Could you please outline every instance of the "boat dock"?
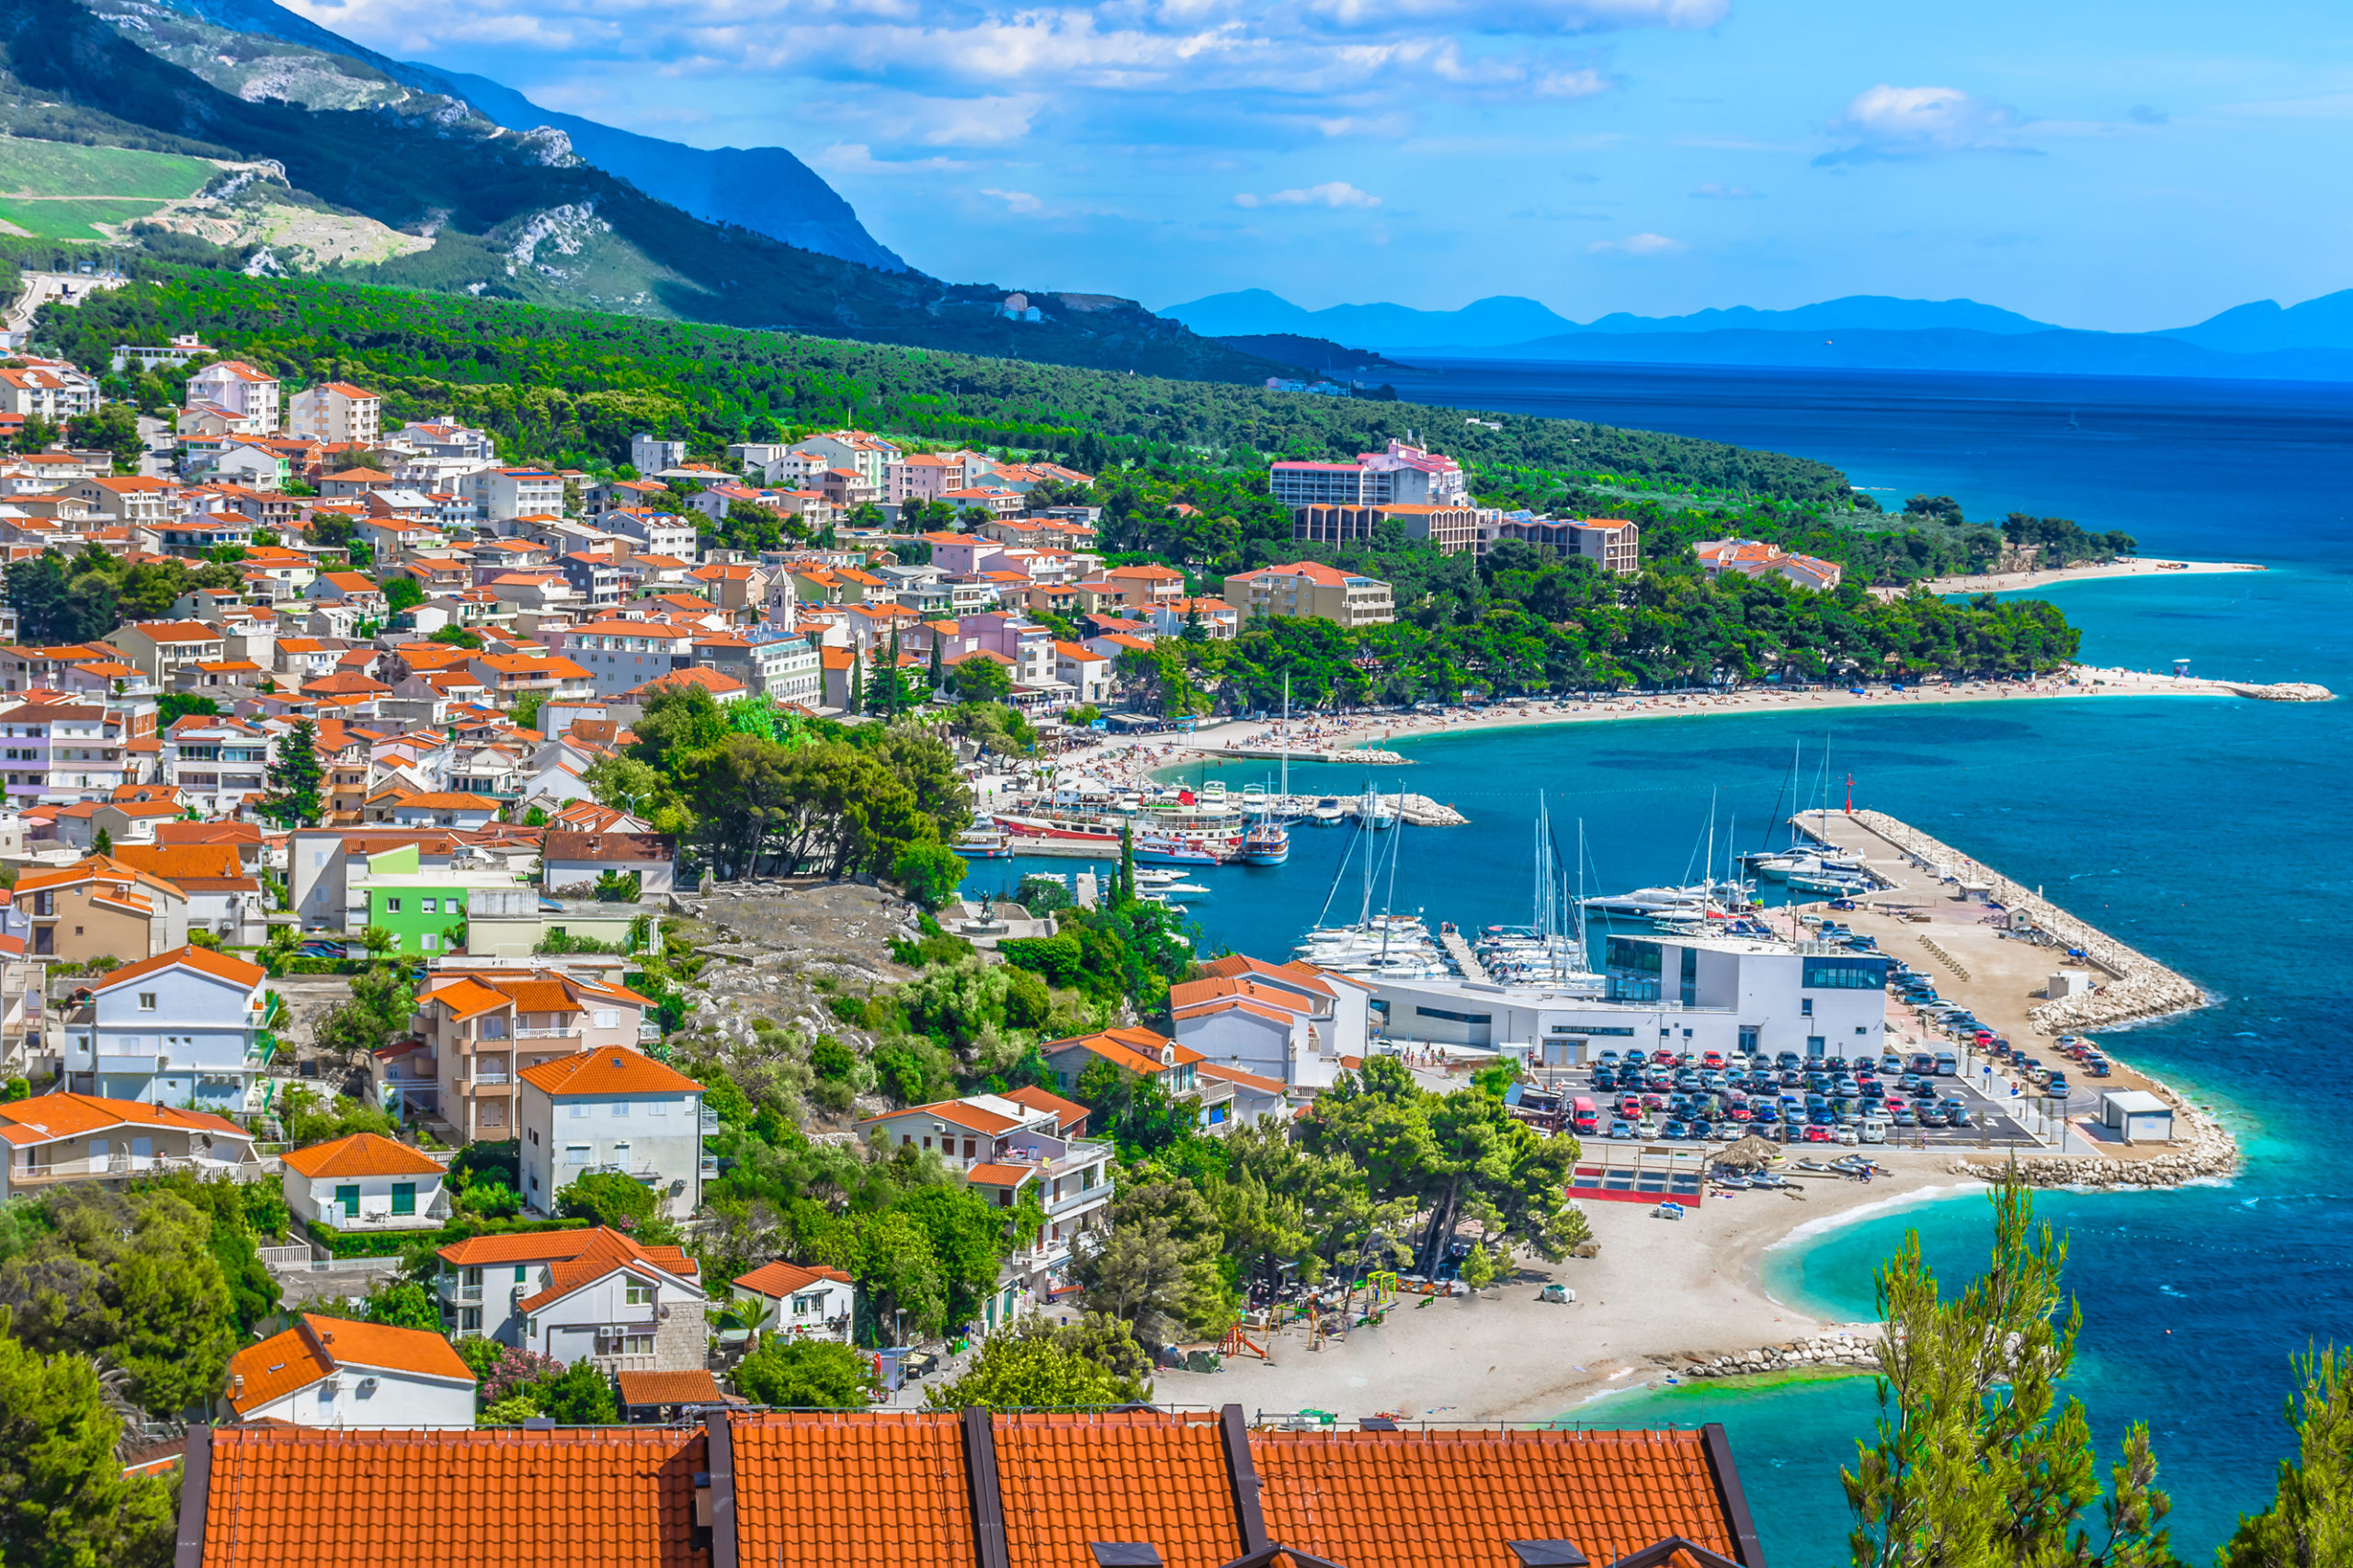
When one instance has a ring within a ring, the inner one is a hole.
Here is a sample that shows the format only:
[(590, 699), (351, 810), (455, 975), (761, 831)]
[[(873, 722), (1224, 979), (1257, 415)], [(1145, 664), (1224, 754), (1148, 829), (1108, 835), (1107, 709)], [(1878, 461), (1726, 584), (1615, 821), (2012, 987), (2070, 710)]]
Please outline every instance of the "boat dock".
[(1289, 748), (1256, 746), (1213, 747), (1189, 744), (1186, 747), (1199, 756), (1222, 759), (1363, 764), (1386, 767), (1408, 765), (1413, 760), (1392, 751), (1367, 748)]
[(1476, 983), (1489, 983), (1489, 978), (1483, 965), (1459, 931), (1449, 926), (1440, 929), (1438, 940), (1442, 949), (1464, 980)]

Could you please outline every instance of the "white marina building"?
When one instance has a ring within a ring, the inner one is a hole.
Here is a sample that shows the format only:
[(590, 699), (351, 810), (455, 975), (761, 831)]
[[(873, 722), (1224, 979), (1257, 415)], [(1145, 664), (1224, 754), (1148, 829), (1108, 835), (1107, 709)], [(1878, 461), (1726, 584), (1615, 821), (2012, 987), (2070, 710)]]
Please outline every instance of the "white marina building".
[(1604, 1050), (1796, 1052), (1807, 1057), (1880, 1055), (1886, 1037), (1885, 979), (1892, 960), (1823, 943), (1705, 937), (1630, 936), (1607, 937), (1600, 995), (1588, 984), (1499, 984), (1450, 976), (1427, 979), (1370, 978), (1373, 1027), (1387, 1041), (1494, 1049), (1541, 1066), (1571, 1066), (1593, 1061)]

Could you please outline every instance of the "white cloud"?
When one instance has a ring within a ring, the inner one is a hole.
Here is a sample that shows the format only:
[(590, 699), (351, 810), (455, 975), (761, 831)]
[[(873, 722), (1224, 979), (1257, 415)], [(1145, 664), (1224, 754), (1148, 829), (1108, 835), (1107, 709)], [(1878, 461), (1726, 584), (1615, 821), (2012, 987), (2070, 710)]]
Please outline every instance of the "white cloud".
[(1694, 198), (1712, 199), (1759, 199), (1760, 193), (1744, 185), (1729, 185), (1708, 181), (1694, 188), (1689, 194)]
[(1586, 247), (1587, 253), (1600, 255), (1612, 254), (1643, 257), (1668, 255), (1681, 252), (1689, 248), (1684, 243), (1658, 233), (1644, 232), (1616, 240), (1596, 242)]
[(1344, 181), (1329, 181), (1307, 187), (1284, 189), (1262, 197), (1246, 192), (1237, 194), (1233, 199), (1235, 206), (1248, 209), (1285, 206), (1320, 206), (1332, 209), (1370, 209), (1381, 205), (1381, 198), (1367, 193)]
[(1044, 203), (1039, 197), (1029, 192), (987, 187), (983, 187), (979, 194), (1002, 199), (1009, 211), (1016, 214), (1031, 215), (1042, 212)]
[(2021, 120), (2016, 110), (1950, 86), (1900, 87), (1881, 84), (1859, 93), (1831, 129), (1846, 144), (1814, 159), (1819, 165), (1915, 158), (1959, 152), (2029, 152), (2013, 136)]

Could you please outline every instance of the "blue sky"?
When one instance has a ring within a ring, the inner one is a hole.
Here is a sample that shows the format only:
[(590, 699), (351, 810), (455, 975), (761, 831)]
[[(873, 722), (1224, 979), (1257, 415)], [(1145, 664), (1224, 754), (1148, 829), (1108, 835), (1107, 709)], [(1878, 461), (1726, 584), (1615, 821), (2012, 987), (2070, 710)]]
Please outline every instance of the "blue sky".
[(699, 145), (787, 145), (849, 198), (873, 233), (921, 268), (953, 279), (1128, 294), (1156, 307), (1224, 290), (1263, 286), (1308, 306), (1379, 300), (1444, 309), (1489, 294), (1527, 294), (1575, 319), (1745, 304), (1780, 308), (1853, 292), (1977, 299), (2068, 325), (2132, 331), (2188, 324), (2249, 299), (2301, 300), (2352, 285), (2353, 6), (2279, 0), (2221, 13), (2178, 1), (1978, 0), (1968, 6), (1888, 5), (1886, 0), (1132, 0), (999, 8), (951, 0), (286, 0), (303, 14), (384, 52), (493, 75), (552, 108)]

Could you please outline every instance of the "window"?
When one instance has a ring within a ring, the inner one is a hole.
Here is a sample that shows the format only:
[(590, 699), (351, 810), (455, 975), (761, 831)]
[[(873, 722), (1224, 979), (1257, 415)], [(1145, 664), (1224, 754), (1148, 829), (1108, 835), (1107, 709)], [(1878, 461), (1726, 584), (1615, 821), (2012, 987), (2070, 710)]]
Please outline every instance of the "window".
[(421, 912), (427, 915), (438, 913), (438, 900), (430, 896), (421, 900)]
[(621, 1343), (621, 1354), (628, 1356), (651, 1357), (654, 1352), (654, 1337), (650, 1334), (631, 1334), (624, 1336)]
[(139, 993), (138, 997), (138, 1006), (140, 1011), (152, 1012), (157, 1010), (157, 993)]
[(1806, 1051), (1809, 1057), (1821, 1057), (1826, 1053), (1826, 1042), (1824, 1037), (1817, 1036), (1808, 1036), (1806, 1043)]
[(672, 1108), (670, 1102), (664, 1100), (657, 1100), (648, 1104), (649, 1114), (655, 1117), (666, 1117)]
[(1801, 997), (1801, 1004), (1802, 1017), (1811, 1018), (1813, 1015), (1813, 999), (1810, 997)]
[(1877, 990), (1884, 987), (1890, 961), (1884, 958), (1808, 956), (1802, 960), (1802, 989), (1837, 989)]
[(572, 1143), (565, 1146), (565, 1165), (577, 1165), (584, 1166), (590, 1163), (591, 1145), (585, 1143)]
[(400, 897), (396, 896), (386, 897), (385, 903), (386, 910), (390, 913), (400, 913), (402, 909), (402, 902)]
[(966, 1137), (963, 1141), (962, 1156), (965, 1160), (970, 1161), (975, 1158), (977, 1146), (975, 1138)]
[(644, 1307), (653, 1305), (654, 1289), (651, 1282), (632, 1278), (625, 1281), (625, 1303), (631, 1307)]
[(595, 1028), (608, 1028), (618, 1027), (618, 1011), (610, 1009), (596, 1010), (593, 1016)]
[(359, 1210), (360, 1188), (357, 1184), (339, 1186), (335, 1188), (335, 1201), (347, 1218), (357, 1217)]
[(585, 1119), (589, 1113), (589, 1106), (584, 1101), (573, 1101), (570, 1106), (570, 1114), (574, 1119)]
[(437, 937), (435, 934), (429, 933), (420, 934), (419, 939), (421, 950), (429, 951), (435, 950), (437, 946)]
[(395, 1183), (391, 1189), (391, 1212), (397, 1216), (415, 1215), (416, 1209), (415, 1199), (416, 1190), (415, 1183)]

